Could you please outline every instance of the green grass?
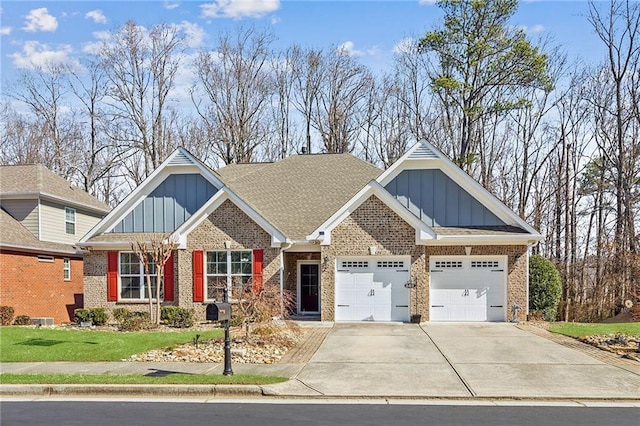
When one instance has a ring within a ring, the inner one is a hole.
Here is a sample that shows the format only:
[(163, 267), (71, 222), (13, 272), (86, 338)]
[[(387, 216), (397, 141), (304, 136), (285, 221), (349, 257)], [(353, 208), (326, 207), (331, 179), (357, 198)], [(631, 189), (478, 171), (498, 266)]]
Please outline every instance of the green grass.
[(582, 337), (592, 335), (621, 334), (630, 335), (640, 335), (640, 323), (581, 323), (557, 322), (549, 325), (549, 331), (573, 337)]
[(151, 376), (131, 374), (126, 375), (110, 374), (0, 374), (0, 383), (5, 384), (195, 384), (249, 384), (262, 385), (278, 383), (288, 380), (286, 377), (250, 375), (231, 375), (233, 376), (193, 374), (172, 373), (167, 375), (157, 376)]
[(131, 355), (145, 352), (154, 349), (162, 349), (178, 344), (190, 342), (195, 338), (196, 334), (200, 334), (200, 341), (223, 336), (223, 331), (219, 329), (208, 331), (142, 332), (123, 332), (91, 331), (68, 329), (57, 329), (14, 327), (0, 327), (0, 362), (39, 362), (62, 361), (87, 362), (102, 361), (118, 361)]

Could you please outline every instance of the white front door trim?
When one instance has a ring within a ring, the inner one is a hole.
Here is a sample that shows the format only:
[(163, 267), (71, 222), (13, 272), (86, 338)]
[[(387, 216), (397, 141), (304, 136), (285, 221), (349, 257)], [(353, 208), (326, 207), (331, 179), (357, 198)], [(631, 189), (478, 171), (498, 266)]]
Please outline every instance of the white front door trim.
[[(319, 314), (321, 311), (321, 274), (322, 276), (321, 262), (318, 260), (297, 260), (297, 272), (296, 305), (296, 309), (298, 314)], [(302, 294), (301, 275), (302, 265), (317, 265), (318, 269), (318, 290), (317, 301), (318, 309), (315, 311), (302, 311)]]

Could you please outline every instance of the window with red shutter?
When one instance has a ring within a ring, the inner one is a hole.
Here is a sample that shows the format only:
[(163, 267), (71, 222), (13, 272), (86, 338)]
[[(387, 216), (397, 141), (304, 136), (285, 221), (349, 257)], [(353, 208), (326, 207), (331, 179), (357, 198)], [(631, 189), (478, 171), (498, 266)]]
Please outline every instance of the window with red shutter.
[(164, 301), (174, 301), (174, 258), (173, 253), (168, 258), (164, 268)]
[(263, 249), (254, 249), (253, 252), (253, 272), (252, 276), (253, 284), (253, 289), (258, 290), (262, 288), (263, 282)]
[(195, 250), (193, 253), (193, 302), (204, 302), (204, 251), (200, 250)]
[(118, 252), (108, 252), (107, 257), (107, 301), (118, 301)]

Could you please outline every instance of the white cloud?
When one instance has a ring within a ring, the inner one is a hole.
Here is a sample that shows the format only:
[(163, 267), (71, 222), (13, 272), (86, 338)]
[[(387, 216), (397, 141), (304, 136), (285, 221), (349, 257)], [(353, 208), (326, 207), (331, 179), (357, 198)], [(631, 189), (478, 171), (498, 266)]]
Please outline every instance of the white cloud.
[(206, 33), (202, 27), (197, 24), (186, 21), (182, 21), (182, 22), (178, 24), (174, 24), (178, 30), (183, 32), (185, 35), (185, 40), (189, 48), (197, 48), (201, 46), (206, 35)]
[(181, 5), (178, 3), (171, 3), (168, 1), (164, 1), (164, 8), (168, 10), (172, 10), (177, 8)]
[(90, 19), (91, 19), (96, 23), (105, 24), (107, 23), (107, 19), (106, 17), (101, 10), (97, 9), (96, 9), (86, 13), (85, 18)]
[(63, 66), (67, 66), (74, 70), (80, 70), (83, 68), (76, 59), (70, 56), (74, 49), (69, 45), (62, 45), (56, 50), (51, 49), (49, 45), (41, 43), (37, 41), (28, 41), (24, 43), (22, 52), (18, 52), (10, 55), (13, 59), (14, 64), (17, 68), (28, 69), (46, 69), (52, 67)]
[(346, 41), (337, 47), (337, 52), (341, 54), (345, 54), (349, 56), (363, 56), (364, 52), (360, 50), (355, 49), (355, 44), (351, 41)]
[(10, 35), (12, 31), (12, 28), (10, 27), (0, 27), (0, 35)]
[(545, 27), (543, 25), (539, 24), (537, 24), (528, 29), (528, 32), (537, 34), (545, 31)]
[(419, 0), (419, 4), (422, 6), (429, 6), (433, 5), (437, 3), (437, 0)]
[(99, 41), (85, 43), (83, 46), (82, 51), (89, 54), (98, 54), (100, 50), (104, 43), (111, 39), (112, 34), (108, 31), (96, 31), (92, 33), (93, 37)]
[(393, 53), (398, 54), (407, 53), (411, 53), (415, 52), (416, 48), (416, 40), (411, 37), (407, 37), (400, 40), (393, 48)]
[(210, 18), (240, 18), (245, 17), (260, 18), (280, 8), (280, 0), (216, 0), (211, 3), (201, 5), (202, 16)]
[(48, 9), (46, 8), (32, 9), (26, 17), (26, 21), (25, 25), (22, 29), (29, 32), (35, 32), (40, 31), (51, 32), (56, 30), (58, 26), (58, 23), (56, 18), (48, 13)]

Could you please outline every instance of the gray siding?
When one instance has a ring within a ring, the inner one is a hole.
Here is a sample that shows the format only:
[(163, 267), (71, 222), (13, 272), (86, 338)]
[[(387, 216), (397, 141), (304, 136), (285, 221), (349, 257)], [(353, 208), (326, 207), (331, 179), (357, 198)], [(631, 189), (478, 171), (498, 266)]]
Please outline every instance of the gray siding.
[[(92, 212), (83, 211), (82, 209), (75, 206), (56, 203), (46, 200), (41, 200), (41, 231), (40, 240), (73, 245), (77, 243), (81, 238), (99, 222), (104, 215), (97, 214)], [(66, 226), (65, 207), (70, 207), (76, 209), (75, 222), (75, 234), (66, 234)]]
[(26, 199), (24, 200), (2, 200), (1, 207), (24, 226), (38, 239), (39, 228), (38, 213), (38, 199)]
[(144, 233), (148, 232), (169, 233), (174, 231), (211, 198), (219, 190), (199, 174), (176, 174), (168, 177), (148, 196), (139, 204), (121, 221), (115, 226), (112, 232), (117, 233)]
[(428, 169), (426, 170), (404, 170), (385, 187), (397, 200), (429, 226), (457, 227), (484, 226), (500, 226), (506, 224), (440, 170)]

